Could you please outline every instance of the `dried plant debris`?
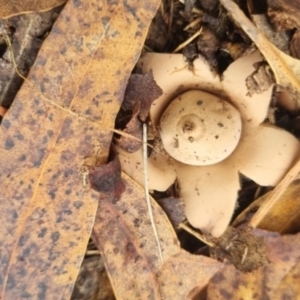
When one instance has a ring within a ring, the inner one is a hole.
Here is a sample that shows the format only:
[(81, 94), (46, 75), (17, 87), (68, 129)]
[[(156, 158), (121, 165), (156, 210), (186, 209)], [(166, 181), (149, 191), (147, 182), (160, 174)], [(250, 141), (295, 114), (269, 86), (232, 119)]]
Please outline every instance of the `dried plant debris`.
[(278, 233), (264, 231), (255, 229), (254, 234), (264, 237), (267, 256), (270, 262), (263, 267), (255, 271), (245, 273), (236, 269), (232, 264), (228, 263), (211, 278), (207, 290), (207, 300), (224, 299), (273, 299), (277, 300), (282, 299), (298, 299), (299, 295), (299, 284), (300, 276), (299, 272), (300, 260), (299, 245), (300, 247), (300, 234), (280, 236)]
[(210, 66), (215, 68), (217, 66), (218, 62), (217, 60), (216, 53), (219, 48), (219, 40), (216, 35), (213, 31), (206, 27), (203, 27), (201, 35), (198, 39), (197, 42), (197, 47), (200, 52), (206, 59), (210, 65)]
[(274, 27), (270, 22), (268, 18), (265, 14), (261, 14), (257, 15), (251, 15), (251, 18), (253, 22), (260, 31), (266, 36), (269, 41), (279, 49), (289, 55), (290, 55), (289, 46), (290, 34), (287, 33), (289, 32), (283, 31), (275, 31)]
[(220, 0), (220, 2), (226, 9), (237, 25), (243, 29), (243, 30), (255, 44), (269, 64), (273, 72), (276, 79), (276, 83), (286, 89), (286, 93), (281, 96), (278, 100), (285, 108), (292, 110), (298, 110), (300, 106), (299, 96), (300, 94), (300, 84), (298, 79), (300, 72), (300, 62), (282, 52), (273, 45), (253, 24), (245, 15), (239, 7), (231, 0)]
[(167, 45), (168, 41), (168, 27), (166, 23), (166, 18), (161, 9), (159, 9), (151, 23), (145, 44), (145, 48), (147, 49), (151, 49), (152, 51), (163, 52)]
[(115, 297), (107, 275), (102, 257), (98, 255), (95, 256), (85, 257), (81, 266), (78, 277), (76, 281), (72, 295), (71, 300), (115, 300)]
[(106, 194), (114, 194), (117, 198), (121, 195), (124, 190), (124, 185), (121, 178), (121, 167), (119, 159), (112, 147), (111, 156), (111, 160), (105, 165), (101, 164), (97, 166), (87, 166), (89, 173), (89, 181), (93, 189), (99, 192)]
[(268, 4), (268, 15), (273, 25), (278, 31), (283, 30), (293, 29), (296, 28), (300, 29), (300, 5), (299, 1), (283, 0), (267, 0)]
[(219, 2), (218, 0), (199, 0), (200, 4), (204, 9), (208, 11), (212, 11), (215, 10)]
[(273, 74), (269, 66), (266, 62), (260, 62), (254, 64), (255, 70), (253, 73), (246, 78), (246, 85), (248, 89), (248, 95), (251, 96), (262, 93), (268, 90), (271, 86), (275, 84), (275, 79)]
[(140, 109), (138, 115), (142, 121), (145, 121), (148, 115), (151, 106), (154, 100), (162, 95), (162, 91), (160, 87), (156, 83), (153, 77), (152, 71), (150, 70), (143, 75), (139, 74), (132, 74), (129, 80), (125, 94), (124, 99), (122, 106), (126, 110), (133, 110), (138, 102), (140, 106)]
[(236, 228), (228, 227), (226, 231), (219, 239), (215, 240), (215, 247), (211, 249), (212, 256), (222, 261), (225, 259), (229, 260), (237, 269), (243, 272), (251, 272), (266, 265), (269, 262), (266, 255), (266, 248), (264, 242), (264, 238), (256, 236), (252, 233), (252, 228), (248, 227), (235, 229)]

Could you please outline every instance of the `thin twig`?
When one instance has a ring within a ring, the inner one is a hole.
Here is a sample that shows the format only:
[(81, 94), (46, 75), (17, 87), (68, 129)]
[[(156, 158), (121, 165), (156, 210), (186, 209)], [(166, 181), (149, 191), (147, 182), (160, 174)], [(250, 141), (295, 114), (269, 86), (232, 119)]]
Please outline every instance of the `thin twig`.
[(147, 125), (143, 123), (143, 164), (144, 176), (145, 190), (145, 194), (148, 210), (150, 221), (158, 247), (158, 250), (161, 261), (163, 260), (161, 247), (155, 223), (154, 221), (152, 207), (150, 201), (148, 183), (148, 165), (147, 156), (148, 158), (147, 151)]
[(99, 250), (87, 250), (85, 254), (87, 256), (93, 256), (97, 255), (100, 256), (100, 254)]
[(186, 31), (189, 29), (194, 27), (200, 23), (202, 19), (203, 18), (199, 17), (195, 19), (190, 23), (186, 26), (185, 26), (183, 30)]
[(206, 238), (196, 231), (194, 230), (184, 223), (180, 223), (179, 226), (179, 228), (181, 228), (195, 237), (204, 243), (211, 247), (215, 247), (215, 245), (212, 241), (208, 241)]
[(171, 1), (170, 4), (170, 9), (168, 23), (168, 28), (167, 35), (169, 41), (171, 37), (172, 24), (173, 24), (174, 5), (174, 1)]
[(177, 47), (173, 52), (174, 53), (178, 52), (179, 51), (191, 42), (202, 33), (202, 26), (199, 30), (188, 39)]

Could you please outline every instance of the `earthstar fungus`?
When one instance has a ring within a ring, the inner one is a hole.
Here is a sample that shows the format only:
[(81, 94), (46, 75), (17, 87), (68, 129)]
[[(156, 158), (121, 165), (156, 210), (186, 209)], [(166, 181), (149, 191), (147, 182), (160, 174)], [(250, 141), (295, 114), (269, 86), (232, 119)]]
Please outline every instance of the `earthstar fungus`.
[[(177, 178), (180, 188), (180, 196), (184, 199), (186, 216), (191, 225), (217, 237), (224, 232), (229, 223), (236, 204), (239, 187), (239, 172), (261, 185), (275, 185), (282, 178), (299, 154), (299, 142), (294, 136), (279, 128), (263, 123), (267, 115), (273, 87), (259, 94), (249, 95), (246, 85), (246, 78), (254, 72), (254, 63), (263, 60), (258, 52), (254, 52), (237, 60), (228, 67), (221, 80), (211, 71), (205, 60), (201, 57), (195, 60), (193, 70), (189, 70), (181, 54), (164, 54), (148, 53), (140, 59), (139, 65), (144, 72), (152, 70), (154, 79), (163, 91), (163, 95), (154, 101), (150, 110), (151, 123), (158, 132), (164, 148), (163, 152), (153, 151), (148, 159), (149, 176), (149, 189), (166, 190)], [(127, 153), (119, 148), (119, 156), (123, 171), (143, 185), (142, 149), (135, 153)]]

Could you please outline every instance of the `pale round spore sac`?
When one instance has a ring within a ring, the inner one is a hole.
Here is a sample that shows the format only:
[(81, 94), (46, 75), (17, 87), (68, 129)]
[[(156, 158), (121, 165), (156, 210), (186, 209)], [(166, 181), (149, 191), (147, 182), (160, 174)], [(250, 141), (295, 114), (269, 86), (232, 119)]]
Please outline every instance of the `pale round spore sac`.
[(171, 102), (162, 115), (160, 121), (159, 130), (163, 145), (168, 154), (175, 159), (185, 164), (201, 166), (202, 165), (209, 165), (217, 163), (228, 157), (238, 145), (241, 136), (242, 126), (241, 116), (237, 109), (225, 100), (205, 92), (196, 90), (192, 90), (180, 95)]

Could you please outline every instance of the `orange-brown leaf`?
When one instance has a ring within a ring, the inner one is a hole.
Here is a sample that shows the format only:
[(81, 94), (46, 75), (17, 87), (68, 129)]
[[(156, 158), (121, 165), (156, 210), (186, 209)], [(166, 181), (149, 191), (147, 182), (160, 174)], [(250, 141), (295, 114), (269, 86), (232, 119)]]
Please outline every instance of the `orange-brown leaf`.
[(115, 119), (120, 106), (129, 76), (142, 48), (149, 24), (159, 3), (132, 1), (106, 2), (94, 0), (68, 2), (44, 44), (26, 82), (23, 86), (3, 121), (0, 134), (1, 194), (0, 198), (1, 208), (0, 216), (1, 224), (0, 239), (1, 243), (0, 280), (1, 299), (45, 298), (54, 299), (70, 298), (73, 285), (77, 276), (94, 221), (94, 217), (98, 203), (98, 194), (85, 185), (80, 170), (83, 165), (93, 162), (106, 163)]
[[(156, 273), (162, 265), (159, 255), (158, 249), (149, 217), (143, 188), (133, 181), (127, 175), (123, 174), (123, 178), (126, 188), (120, 199), (116, 201), (113, 192), (110, 197), (103, 194), (100, 200), (93, 231), (93, 237), (102, 255), (116, 295), (117, 299), (161, 299)], [(168, 260), (171, 256), (179, 251), (179, 245), (171, 224), (162, 210), (152, 198), (153, 213), (157, 228), (159, 239), (161, 244), (163, 260)]]
[(198, 296), (195, 296), (200, 294), (205, 295), (204, 291), (210, 279), (223, 265), (215, 260), (204, 256), (190, 254), (183, 250), (182, 250), (171, 257), (170, 257), (168, 261), (163, 264), (158, 274), (158, 278), (163, 299), (181, 300), (184, 299), (203, 299)]
[(37, 12), (50, 10), (50, 9), (60, 5), (66, 2), (68, 0), (41, 0), (37, 1), (31, 0), (17, 0), (12, 1), (6, 0), (0, 0), (0, 18), (8, 18), (17, 15), (30, 12)]
[(281, 236), (276, 233), (259, 230), (255, 230), (255, 233), (265, 237), (267, 252), (270, 263), (264, 267), (251, 273), (243, 273), (234, 268), (231, 264), (226, 264), (224, 268), (217, 272), (212, 278), (208, 286), (207, 299), (266, 299), (298, 299), (299, 295), (298, 290), (298, 284), (294, 284), (295, 281), (299, 282), (299, 273), (300, 257), (299, 249), (300, 243), (300, 234)]

